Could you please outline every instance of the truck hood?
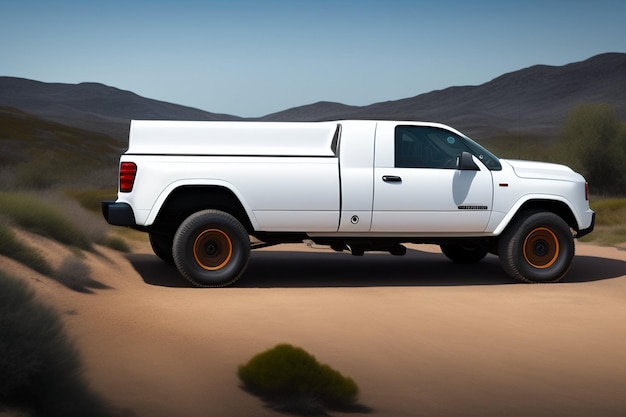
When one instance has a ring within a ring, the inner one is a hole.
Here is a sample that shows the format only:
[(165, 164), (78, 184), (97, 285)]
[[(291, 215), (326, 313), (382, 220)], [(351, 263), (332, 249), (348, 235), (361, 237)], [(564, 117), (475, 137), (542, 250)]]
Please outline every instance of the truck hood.
[(545, 179), (569, 181), (579, 181), (584, 180), (581, 175), (577, 173), (567, 166), (558, 164), (542, 162), (515, 160), (500, 160), (511, 166), (518, 177), (536, 179)]

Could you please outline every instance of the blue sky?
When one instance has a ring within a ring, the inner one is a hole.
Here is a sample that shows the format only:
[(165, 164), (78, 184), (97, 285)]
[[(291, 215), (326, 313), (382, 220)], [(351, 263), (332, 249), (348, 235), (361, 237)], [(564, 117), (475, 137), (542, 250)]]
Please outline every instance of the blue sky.
[(293, 0), (246, 0), (214, 1), (182, 0), (70, 1), (0, 0), (0, 74), (51, 82), (77, 83), (86, 81), (103, 83), (148, 97), (194, 107), (213, 112), (253, 117), (323, 100), (359, 105), (404, 98), (455, 85), (479, 85), (505, 73), (537, 64), (562, 65), (606, 52), (626, 52), (626, 1), (605, 0), (587, 1), (517, 1)]

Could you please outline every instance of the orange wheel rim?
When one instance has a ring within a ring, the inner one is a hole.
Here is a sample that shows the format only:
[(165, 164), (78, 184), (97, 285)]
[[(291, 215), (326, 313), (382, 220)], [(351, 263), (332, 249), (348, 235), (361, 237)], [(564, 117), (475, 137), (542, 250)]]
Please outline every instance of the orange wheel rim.
[(531, 231), (527, 236), (524, 242), (523, 249), (524, 258), (528, 264), (535, 268), (544, 269), (551, 267), (555, 263), (559, 256), (560, 252), (560, 247), (558, 239), (555, 233), (550, 229), (543, 227), (538, 227)]
[(193, 252), (194, 258), (198, 265), (204, 269), (212, 271), (221, 269), (227, 265), (232, 258), (233, 250), (232, 242), (229, 236), (221, 230), (217, 229), (207, 229), (197, 236), (193, 245)]

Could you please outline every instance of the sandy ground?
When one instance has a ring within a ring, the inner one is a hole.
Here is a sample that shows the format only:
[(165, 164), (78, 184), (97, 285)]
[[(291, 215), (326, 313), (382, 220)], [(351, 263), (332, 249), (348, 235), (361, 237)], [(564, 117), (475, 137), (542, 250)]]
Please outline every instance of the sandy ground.
[[(98, 254), (86, 254), (92, 278), (109, 287), (88, 294), (72, 291), (5, 258), (0, 258), (1, 267), (30, 281), (42, 298), (63, 312), (67, 328), (82, 353), (93, 389), (117, 407), (128, 409), (140, 417), (279, 416), (258, 399), (240, 389), (236, 369), (254, 355), (279, 343), (298, 345), (357, 382), (360, 388), (360, 404), (372, 408), (371, 416), (626, 416), (626, 251), (579, 243), (572, 269), (563, 283), (546, 285), (517, 284), (503, 274), (495, 257), (490, 256), (477, 266), (458, 266), (446, 260), (436, 247), (414, 246), (402, 257), (373, 253), (360, 258), (302, 245), (287, 245), (254, 251), (247, 271), (235, 287), (220, 289), (192, 289), (173, 267), (158, 260), (143, 242), (128, 256), (101, 247)], [(38, 245), (57, 260), (74, 255), (62, 246), (25, 234), (32, 245)]]

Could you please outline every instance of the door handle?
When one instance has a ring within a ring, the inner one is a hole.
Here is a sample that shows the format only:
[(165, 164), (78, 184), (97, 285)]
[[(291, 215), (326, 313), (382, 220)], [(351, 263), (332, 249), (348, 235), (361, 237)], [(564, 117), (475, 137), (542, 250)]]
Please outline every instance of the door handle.
[(384, 182), (402, 182), (402, 180), (400, 176), (390, 175), (383, 175), (383, 177), (382, 178)]

